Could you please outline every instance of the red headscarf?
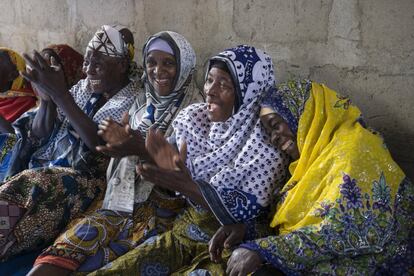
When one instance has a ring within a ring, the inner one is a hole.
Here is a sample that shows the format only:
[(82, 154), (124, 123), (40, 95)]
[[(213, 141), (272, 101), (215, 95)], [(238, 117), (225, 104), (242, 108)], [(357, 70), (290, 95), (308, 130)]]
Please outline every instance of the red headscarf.
[(54, 44), (49, 46), (42, 50), (42, 52), (47, 51), (52, 51), (57, 55), (53, 55), (61, 65), (63, 69), (67, 83), (69, 88), (76, 84), (80, 79), (86, 78), (82, 71), (83, 59), (83, 55), (78, 52), (71, 47), (65, 44)]

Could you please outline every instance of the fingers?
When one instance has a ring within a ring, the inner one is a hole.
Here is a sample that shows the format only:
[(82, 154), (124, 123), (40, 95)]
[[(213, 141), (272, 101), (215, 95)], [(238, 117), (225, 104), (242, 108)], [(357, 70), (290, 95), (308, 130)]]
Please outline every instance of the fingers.
[(50, 63), (52, 68), (56, 71), (62, 70), (61, 66), (57, 61), (55, 58), (56, 57), (51, 56), (50, 59)]
[(40, 66), (35, 59), (32, 59), (27, 53), (23, 53), (23, 57), (27, 65), (29, 65), (29, 66), (32, 71), (35, 70), (41, 70)]
[(40, 55), (40, 53), (35, 50), (33, 52), (34, 58), (37, 62), (38, 63), (40, 68), (43, 69), (49, 68), (49, 67), (46, 60)]
[(121, 124), (125, 126), (125, 125), (129, 124), (129, 119), (130, 117), (128, 112), (126, 112), (128, 111), (124, 112), (122, 117)]
[(31, 82), (35, 83), (37, 80), (33, 71), (30, 73), (29, 73), (26, 71), (22, 71), (20, 72), (19, 72), (22, 77), (28, 81)]
[(225, 238), (226, 235), (224, 229), (223, 231), (223, 227), (220, 227), (218, 231), (214, 234), (209, 243), (209, 252), (210, 258), (213, 262), (217, 262), (221, 261), (221, 255), (223, 248), (223, 242)]
[(229, 249), (234, 246), (240, 243), (241, 241), (239, 235), (240, 234), (235, 231), (231, 231), (229, 236), (228, 236), (224, 242), (224, 247), (227, 249)]
[(186, 172), (187, 174), (187, 168), (183, 161), (182, 161), (180, 156), (176, 155), (172, 158), (174, 159), (174, 163), (178, 171)]
[(233, 255), (232, 254), (227, 263), (226, 274), (227, 275), (235, 275), (233, 271), (234, 265)]

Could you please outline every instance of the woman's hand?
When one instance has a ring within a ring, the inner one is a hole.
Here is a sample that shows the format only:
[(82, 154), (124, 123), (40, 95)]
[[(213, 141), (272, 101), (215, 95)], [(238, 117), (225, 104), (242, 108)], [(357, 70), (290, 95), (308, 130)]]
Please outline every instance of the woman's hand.
[(112, 157), (122, 157), (126, 156), (131, 155), (147, 156), (145, 146), (145, 142), (138, 130), (132, 130), (129, 124), (129, 118), (128, 113), (125, 113), (122, 121), (122, 125), (116, 122), (110, 118), (104, 119), (98, 127), (98, 134), (106, 143), (106, 145), (96, 147), (96, 150)]
[(244, 248), (238, 248), (234, 250), (230, 258), (227, 263), (226, 274), (232, 276), (247, 275), (257, 270), (263, 264), (263, 260), (259, 254), (254, 251)]
[[(181, 157), (180, 155), (174, 147), (170, 144), (166, 140), (163, 133), (159, 130), (155, 130), (150, 128), (147, 135), (146, 144), (146, 148), (151, 157), (158, 167), (168, 170), (176, 170), (176, 171), (180, 170), (176, 163), (176, 159)], [(183, 143), (180, 152), (183, 157), (181, 160), (185, 164), (186, 152), (186, 143)]]
[(218, 263), (222, 260), (221, 258), (222, 252), (224, 248), (229, 249), (241, 243), (244, 239), (247, 229), (246, 224), (232, 224), (230, 225), (224, 225), (219, 228), (213, 236), (209, 242), (209, 252), (211, 261)]
[(34, 83), (31, 83), (31, 85), (36, 95), (38, 95), (40, 97), (41, 101), (46, 102), (52, 102), (50, 97), (42, 91), (42, 89), (38, 87), (39, 86)]
[(196, 183), (193, 181), (191, 176), (186, 167), (178, 155), (175, 155), (173, 161), (174, 165), (177, 169), (172, 170), (158, 167), (154, 165), (148, 164), (137, 164), (137, 173), (139, 174), (147, 180), (157, 185), (172, 191), (176, 191), (185, 193), (184, 189), (190, 187), (196, 187)]
[(137, 164), (137, 173), (146, 179), (154, 184), (169, 190), (179, 192), (205, 208), (209, 209), (208, 205), (201, 193), (198, 187), (197, 183), (194, 182), (189, 172), (184, 163), (178, 155), (173, 156), (174, 165), (173, 166), (177, 168), (173, 170), (165, 169), (147, 163), (142, 165), (143, 164)]
[(49, 66), (46, 60), (36, 51), (33, 51), (33, 58), (26, 54), (22, 54), (29, 68), (26, 69), (26, 71), (22, 71), (21, 74), (24, 78), (34, 84), (35, 89), (39, 95), (43, 100), (50, 100), (50, 98), (54, 100), (59, 100), (63, 103), (65, 102), (62, 98), (63, 95), (67, 94), (67, 87), (63, 70), (61, 67), (52, 56), (50, 60), (51, 65)]

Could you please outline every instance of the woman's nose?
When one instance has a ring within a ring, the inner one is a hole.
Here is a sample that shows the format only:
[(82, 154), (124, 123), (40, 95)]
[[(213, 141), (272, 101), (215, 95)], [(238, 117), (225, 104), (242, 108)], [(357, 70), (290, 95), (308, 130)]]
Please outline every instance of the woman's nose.
[(215, 83), (210, 83), (212, 84), (206, 85), (206, 87), (205, 91), (206, 95), (216, 95), (217, 90), (216, 87)]
[(158, 65), (156, 66), (154, 66), (153, 73), (156, 75), (160, 75), (163, 70), (162, 66)]
[(95, 66), (91, 64), (90, 64), (88, 65), (87, 65), (85, 69), (85, 73), (88, 75), (92, 75), (96, 74)]

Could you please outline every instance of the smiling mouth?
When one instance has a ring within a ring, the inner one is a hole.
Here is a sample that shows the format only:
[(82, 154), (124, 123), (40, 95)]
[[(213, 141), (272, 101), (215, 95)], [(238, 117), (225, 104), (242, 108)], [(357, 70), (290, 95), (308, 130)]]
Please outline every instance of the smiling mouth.
[(284, 151), (286, 151), (288, 148), (294, 144), (294, 141), (292, 140), (288, 140), (281, 146), (281, 150)]
[(100, 80), (93, 80), (89, 79), (90, 84), (93, 86), (97, 86), (101, 84), (103, 82)]
[(169, 84), (169, 79), (155, 79), (154, 81), (160, 86), (168, 86)]

